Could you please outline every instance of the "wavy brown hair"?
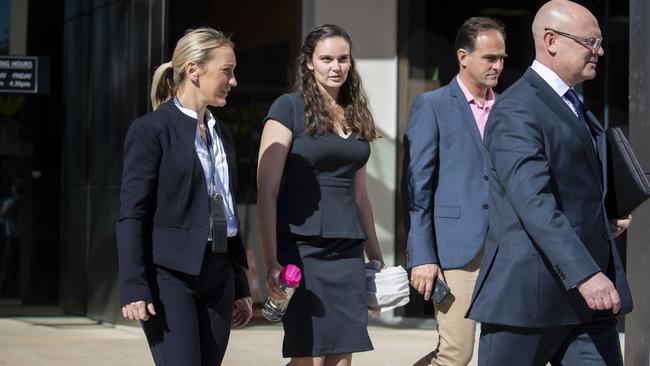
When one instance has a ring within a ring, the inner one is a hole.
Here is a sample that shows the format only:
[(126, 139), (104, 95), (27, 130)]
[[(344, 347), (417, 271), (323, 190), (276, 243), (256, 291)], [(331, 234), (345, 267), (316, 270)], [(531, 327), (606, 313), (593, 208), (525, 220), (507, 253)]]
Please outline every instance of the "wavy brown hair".
[(296, 61), (296, 73), (293, 89), (302, 93), (305, 101), (306, 131), (310, 134), (323, 134), (335, 130), (332, 112), (318, 86), (312, 71), (308, 68), (308, 64), (312, 59), (316, 47), (319, 42), (328, 38), (339, 37), (345, 40), (350, 47), (350, 67), (346, 80), (339, 90), (337, 103), (344, 109), (345, 118), (342, 126), (345, 133), (355, 132), (370, 141), (378, 137), (374, 123), (374, 119), (369, 109), (367, 96), (362, 86), (361, 79), (356, 69), (355, 61), (352, 52), (352, 43), (350, 37), (344, 29), (336, 25), (324, 24), (311, 29), (306, 37), (299, 56)]

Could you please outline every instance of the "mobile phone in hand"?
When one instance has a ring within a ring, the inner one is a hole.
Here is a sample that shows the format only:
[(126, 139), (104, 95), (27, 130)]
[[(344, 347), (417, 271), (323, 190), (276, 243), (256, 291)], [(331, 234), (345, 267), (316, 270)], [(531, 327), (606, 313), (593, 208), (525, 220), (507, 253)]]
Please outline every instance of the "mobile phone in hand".
[(434, 290), (432, 295), (432, 299), (436, 304), (440, 304), (444, 299), (450, 293), (450, 289), (447, 284), (443, 281), (436, 277), (435, 279), (435, 283)]

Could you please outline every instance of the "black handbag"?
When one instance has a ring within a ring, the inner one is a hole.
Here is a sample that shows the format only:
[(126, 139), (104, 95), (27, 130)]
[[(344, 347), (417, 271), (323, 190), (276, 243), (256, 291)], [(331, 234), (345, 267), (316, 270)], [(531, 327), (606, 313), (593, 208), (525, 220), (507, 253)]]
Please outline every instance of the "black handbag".
[(635, 156), (626, 138), (620, 128), (616, 127), (606, 129), (608, 164), (607, 168), (608, 180), (608, 191), (605, 199), (605, 203), (608, 215), (610, 219), (622, 218), (626, 217), (646, 200), (650, 197), (650, 185), (641, 166)]

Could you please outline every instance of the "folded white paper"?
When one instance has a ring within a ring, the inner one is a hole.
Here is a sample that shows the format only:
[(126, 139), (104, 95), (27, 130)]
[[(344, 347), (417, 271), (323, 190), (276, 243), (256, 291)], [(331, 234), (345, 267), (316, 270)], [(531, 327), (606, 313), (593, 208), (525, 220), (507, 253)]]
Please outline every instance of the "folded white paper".
[(380, 271), (381, 262), (373, 260), (366, 264), (366, 277), (367, 291), (368, 309), (372, 311), (378, 311), (382, 312), (391, 310), (397, 307), (405, 305), (409, 302), (409, 283), (407, 273), (402, 266), (392, 267), (387, 267)]

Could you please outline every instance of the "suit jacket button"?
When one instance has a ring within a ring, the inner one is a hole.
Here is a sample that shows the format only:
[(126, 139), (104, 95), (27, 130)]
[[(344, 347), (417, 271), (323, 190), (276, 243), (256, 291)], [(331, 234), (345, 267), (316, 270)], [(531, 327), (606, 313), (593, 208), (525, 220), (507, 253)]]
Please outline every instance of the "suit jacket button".
[(487, 203), (483, 203), (482, 206), (483, 209), (488, 209), (488, 204)]
[(488, 175), (484, 175), (483, 177), (485, 181), (488, 181), (489, 178)]

